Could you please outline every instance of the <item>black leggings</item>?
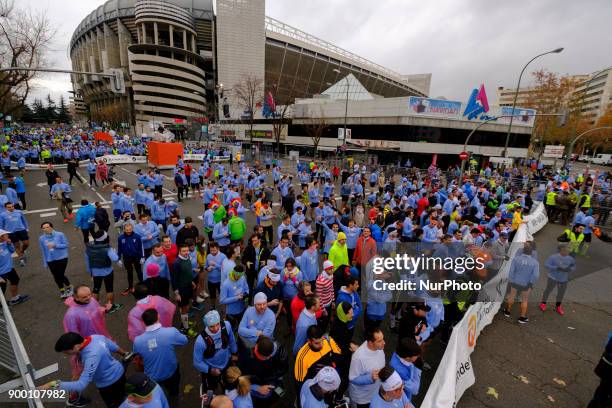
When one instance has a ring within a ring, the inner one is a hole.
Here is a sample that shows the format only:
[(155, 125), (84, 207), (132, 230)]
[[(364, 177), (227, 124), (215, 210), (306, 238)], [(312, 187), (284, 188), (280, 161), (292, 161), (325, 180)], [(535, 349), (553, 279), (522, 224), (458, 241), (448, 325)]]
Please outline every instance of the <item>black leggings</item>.
[(548, 277), (547, 285), (544, 291), (541, 303), (546, 303), (548, 298), (555, 286), (557, 286), (556, 306), (560, 306), (563, 300), (566, 290), (567, 286), (567, 282), (562, 283), (552, 279)]
[(85, 181), (75, 172), (73, 173), (69, 173), (69, 184), (71, 184), (74, 177), (75, 179), (75, 177), (82, 183)]
[(61, 259), (47, 262), (49, 269), (53, 276), (55, 282), (59, 289), (62, 289), (70, 285), (69, 279), (65, 276), (66, 267), (67, 269), (68, 258)]
[(107, 408), (116, 408), (120, 406), (125, 399), (125, 388), (126, 378), (124, 372), (121, 377), (114, 383), (106, 387), (103, 387), (98, 389), (101, 397), (106, 405)]
[(123, 262), (125, 269), (127, 273), (128, 285), (129, 289), (134, 287), (133, 282), (133, 272), (136, 271), (137, 276), (139, 283), (143, 281), (142, 266), (139, 259), (132, 259), (126, 258)]
[(25, 193), (17, 193), (19, 199), (21, 203), (21, 208), (22, 210), (26, 210), (26, 197)]
[(90, 186), (92, 186), (94, 185), (98, 186), (96, 178), (96, 174), (94, 173), (90, 173), (89, 176), (89, 182)]

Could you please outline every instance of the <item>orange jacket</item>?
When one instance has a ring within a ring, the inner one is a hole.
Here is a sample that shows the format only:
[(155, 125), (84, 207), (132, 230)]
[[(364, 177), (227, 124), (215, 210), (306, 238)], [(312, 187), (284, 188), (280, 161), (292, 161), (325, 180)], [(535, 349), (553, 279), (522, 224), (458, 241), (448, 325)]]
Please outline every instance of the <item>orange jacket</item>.
[(375, 240), (371, 236), (367, 238), (364, 245), (365, 238), (362, 236), (360, 236), (357, 241), (356, 247), (354, 252), (352, 261), (357, 265), (361, 266), (365, 266), (373, 256), (375, 256), (377, 252), (377, 245)]

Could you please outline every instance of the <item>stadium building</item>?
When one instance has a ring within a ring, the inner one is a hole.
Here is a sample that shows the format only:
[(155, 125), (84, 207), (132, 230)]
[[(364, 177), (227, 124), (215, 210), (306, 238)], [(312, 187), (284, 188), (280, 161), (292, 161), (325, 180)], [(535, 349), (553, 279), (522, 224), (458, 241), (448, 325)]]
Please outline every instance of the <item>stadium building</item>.
[[(353, 75), (369, 93), (381, 97), (428, 96), (431, 74), (402, 75), (293, 27), (265, 16), (265, 0), (216, 0), (216, 11), (211, 0), (109, 0), (85, 17), (73, 33), (69, 48), (73, 71), (105, 72), (112, 68), (120, 68), (124, 72), (127, 91), (124, 95), (114, 94), (109, 87), (108, 80), (98, 76), (72, 75), (75, 108), (81, 113), (89, 112), (91, 121), (135, 126), (136, 134), (146, 133), (158, 123), (169, 125), (204, 117), (214, 121), (221, 115), (227, 121), (238, 120), (245, 115), (245, 107), (238, 95), (247, 78), (253, 79), (263, 93), (272, 93), (277, 102), (299, 98), (309, 98), (320, 93), (349, 74)], [(253, 117), (261, 119), (260, 104)]]

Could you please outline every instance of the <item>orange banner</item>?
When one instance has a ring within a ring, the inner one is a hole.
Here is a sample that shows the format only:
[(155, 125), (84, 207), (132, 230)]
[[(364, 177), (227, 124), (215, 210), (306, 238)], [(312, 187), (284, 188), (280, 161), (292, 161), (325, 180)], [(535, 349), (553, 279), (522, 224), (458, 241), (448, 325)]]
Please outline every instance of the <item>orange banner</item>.
[(104, 141), (112, 144), (113, 142), (113, 137), (109, 134), (105, 132), (101, 132), (97, 131), (98, 132), (94, 132), (94, 139), (97, 141)]

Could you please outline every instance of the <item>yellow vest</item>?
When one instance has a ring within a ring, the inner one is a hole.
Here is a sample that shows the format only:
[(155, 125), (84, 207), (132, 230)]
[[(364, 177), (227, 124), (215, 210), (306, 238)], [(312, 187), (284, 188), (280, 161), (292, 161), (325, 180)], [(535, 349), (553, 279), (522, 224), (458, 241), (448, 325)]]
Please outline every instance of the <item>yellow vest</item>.
[(555, 205), (556, 203), (556, 197), (557, 193), (553, 191), (551, 191), (546, 194), (546, 200), (545, 204), (548, 205)]
[(573, 253), (578, 253), (580, 245), (584, 238), (584, 234), (582, 232), (577, 238), (576, 235), (572, 230), (566, 229), (564, 232), (570, 240), (569, 245), (570, 251)]
[(590, 199), (591, 201), (590, 195), (584, 194), (583, 193), (580, 197), (580, 199), (581, 201), (583, 197), (587, 197), (586, 198), (584, 202), (580, 207), (583, 208), (590, 208)]

